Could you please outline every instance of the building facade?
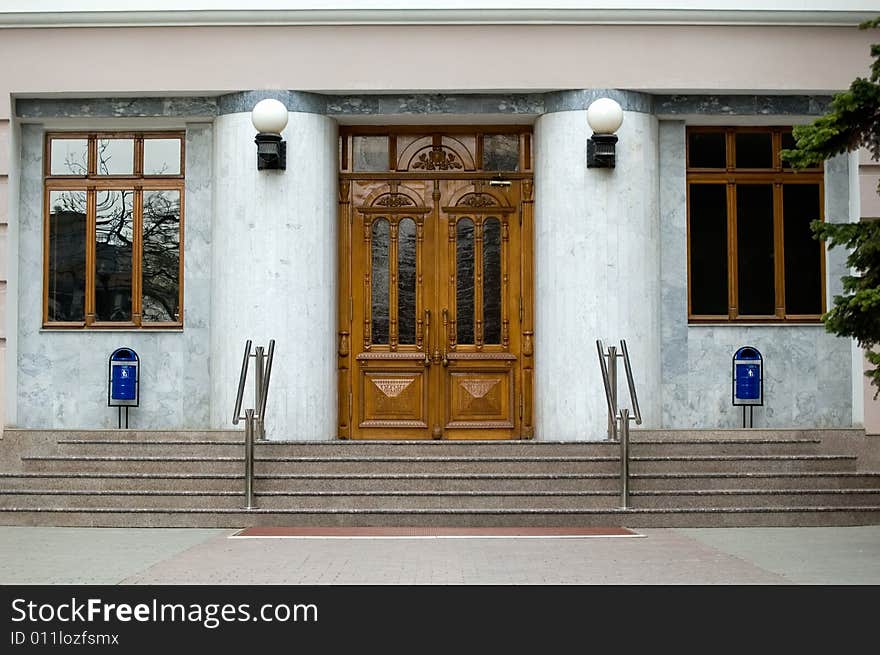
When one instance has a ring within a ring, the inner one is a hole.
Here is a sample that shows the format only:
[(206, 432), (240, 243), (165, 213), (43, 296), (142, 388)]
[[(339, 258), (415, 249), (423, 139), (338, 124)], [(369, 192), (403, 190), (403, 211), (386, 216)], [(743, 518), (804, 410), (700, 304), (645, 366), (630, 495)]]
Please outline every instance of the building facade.
[[(657, 2), (599, 10), (584, 1), (540, 9), (513, 2), (470, 9), (435, 5), (275, 3), (240, 11), (219, 2), (119, 14), (95, 4), (82, 11), (11, 11), (0, 14), (2, 60), (12, 62), (0, 83), (0, 207), (4, 226), (4, 426), (85, 429), (115, 427), (117, 414), (107, 406), (108, 356), (118, 347), (134, 348), (141, 360), (140, 406), (131, 412), (132, 428), (183, 429), (230, 427), (243, 343), (277, 341), (266, 433), (273, 439), (398, 438), (518, 438), (584, 440), (604, 438), (607, 418), (595, 340), (628, 342), (646, 428), (737, 428), (743, 416), (731, 402), (731, 359), (738, 347), (754, 346), (764, 357), (764, 405), (754, 410), (755, 427), (861, 427), (873, 417), (872, 395), (864, 386), (862, 355), (852, 342), (826, 333), (819, 318), (840, 290), (846, 255), (810, 239), (809, 220), (854, 221), (875, 215), (874, 162), (854, 154), (835, 157), (818, 169), (793, 172), (779, 155), (791, 142), (791, 128), (824, 114), (831, 96), (868, 70), (873, 34), (856, 26), (874, 14), (867, 3), (774, 3), (750, 9), (722, 1), (699, 11)], [(280, 101), (287, 110), (285, 170), (258, 170), (251, 111), (266, 97)], [(613, 168), (588, 167), (588, 108), (599, 98), (613, 98), (623, 110)]]

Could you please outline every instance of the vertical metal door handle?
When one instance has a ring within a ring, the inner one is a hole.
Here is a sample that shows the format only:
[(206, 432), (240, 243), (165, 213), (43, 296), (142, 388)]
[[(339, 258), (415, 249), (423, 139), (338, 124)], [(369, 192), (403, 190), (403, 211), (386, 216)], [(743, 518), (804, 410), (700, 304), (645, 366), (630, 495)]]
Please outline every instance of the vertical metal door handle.
[(442, 363), (444, 367), (448, 366), (447, 348), (448, 342), (448, 309), (444, 307), (442, 311), (443, 329), (443, 340)]

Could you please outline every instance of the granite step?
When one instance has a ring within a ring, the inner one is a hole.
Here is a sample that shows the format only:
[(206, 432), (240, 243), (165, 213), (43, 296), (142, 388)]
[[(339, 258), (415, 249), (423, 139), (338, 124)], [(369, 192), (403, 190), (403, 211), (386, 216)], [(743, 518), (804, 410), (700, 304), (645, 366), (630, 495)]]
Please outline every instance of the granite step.
[[(258, 474), (269, 474), (290, 472), (319, 473), (437, 473), (442, 472), (479, 473), (483, 472), (496, 473), (539, 472), (554, 473), (579, 472), (613, 472), (619, 469), (618, 459), (612, 456), (600, 457), (519, 457), (515, 456), (471, 457), (286, 457), (256, 457), (254, 467)], [(22, 462), (26, 471), (93, 472), (193, 472), (230, 473), (241, 471), (244, 465), (243, 456), (154, 456), (41, 455), (23, 457)]]
[(732, 471), (734, 472), (647, 473), (631, 474), (630, 487), (634, 490), (711, 490), (731, 488), (752, 489), (796, 488), (818, 489), (880, 488), (880, 472), (831, 471), (759, 472)]
[(820, 506), (786, 508), (778, 507), (733, 507), (638, 509), (607, 508), (590, 510), (572, 509), (423, 509), (378, 511), (374, 510), (294, 510), (260, 509), (249, 511), (236, 509), (150, 508), (135, 510), (126, 508), (96, 507), (87, 510), (47, 506), (37, 508), (13, 506), (0, 510), (0, 524), (112, 527), (209, 527), (240, 528), (254, 526), (438, 526), (457, 527), (520, 526), (547, 527), (551, 526), (658, 527), (832, 526), (880, 524), (880, 507), (875, 505), (846, 507)]
[(695, 472), (799, 472), (822, 471), (856, 471), (858, 457), (846, 455), (832, 455), (800, 454), (798, 455), (689, 455), (667, 456), (635, 456), (631, 458), (630, 470), (632, 474), (647, 473), (676, 472), (688, 473)]
[[(277, 442), (257, 441), (254, 447), (258, 457), (462, 457), (498, 456), (511, 457), (576, 457), (619, 456), (619, 443), (610, 441), (592, 442), (465, 442), (426, 441), (422, 442), (381, 441), (341, 442)], [(87, 456), (205, 456), (234, 455), (243, 452), (244, 440), (168, 439), (141, 440), (116, 438), (112, 439), (61, 439), (54, 454)], [(671, 439), (650, 441), (631, 441), (631, 454), (639, 456), (801, 454), (819, 454), (820, 439), (757, 439), (695, 440)]]

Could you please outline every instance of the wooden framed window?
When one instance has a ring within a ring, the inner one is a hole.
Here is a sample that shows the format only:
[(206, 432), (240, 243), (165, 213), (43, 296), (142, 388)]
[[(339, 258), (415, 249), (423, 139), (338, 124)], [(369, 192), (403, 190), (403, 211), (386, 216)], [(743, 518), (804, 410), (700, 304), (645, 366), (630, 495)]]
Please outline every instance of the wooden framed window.
[(809, 224), (814, 219), (824, 220), (824, 181), (821, 167), (794, 172), (780, 156), (781, 150), (795, 146), (790, 127), (690, 127), (687, 131), (688, 281), (688, 317), (691, 322), (741, 321), (746, 322), (798, 321), (803, 322), (819, 321), (825, 309), (825, 268), (823, 243), (813, 239)]
[(62, 132), (46, 134), (44, 165), (44, 212), (43, 327), (55, 328), (177, 328), (182, 326), (183, 306), (184, 135), (180, 132)]

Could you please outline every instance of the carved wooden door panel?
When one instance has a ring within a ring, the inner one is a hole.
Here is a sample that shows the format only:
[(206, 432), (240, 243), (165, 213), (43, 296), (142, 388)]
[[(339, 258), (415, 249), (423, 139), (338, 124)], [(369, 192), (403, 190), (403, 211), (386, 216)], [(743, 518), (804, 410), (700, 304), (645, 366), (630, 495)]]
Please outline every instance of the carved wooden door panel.
[(339, 272), (339, 435), (343, 438), (408, 439), (486, 439), (528, 438), (532, 437), (532, 237), (530, 134), (525, 129), (497, 135), (423, 135), (415, 128), (394, 136), (344, 136), (341, 141)]
[(406, 183), (355, 180), (352, 187), (353, 224), (352, 237), (352, 344), (355, 355), (351, 373), (352, 437), (395, 439), (408, 438), (431, 438), (436, 419), (436, 408), (432, 398), (436, 395), (437, 385), (430, 349), (435, 289), (436, 250), (430, 246), (435, 239), (436, 225), (432, 219), (431, 198), (434, 184), (429, 181), (410, 181)]
[(446, 238), (440, 254), (440, 280), (437, 296), (442, 322), (441, 341), (442, 429), (444, 438), (508, 438), (520, 436), (519, 398), (521, 394), (519, 301), (521, 294), (521, 277), (519, 273), (519, 182), (511, 182), (508, 186), (492, 187), (482, 181), (455, 180), (442, 183), (440, 218), (440, 228)]

